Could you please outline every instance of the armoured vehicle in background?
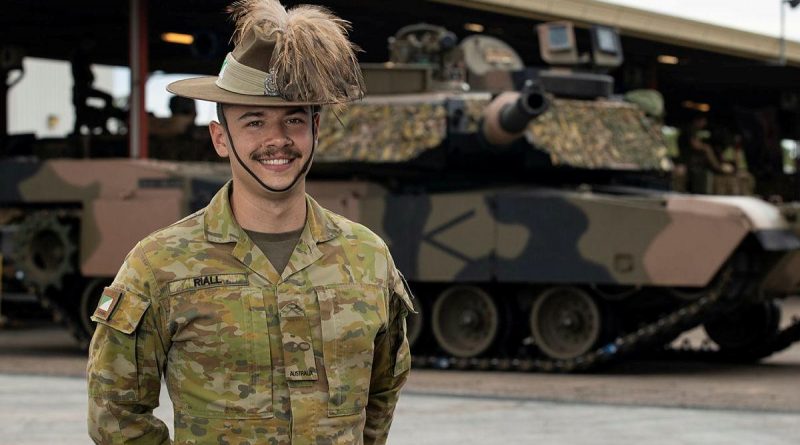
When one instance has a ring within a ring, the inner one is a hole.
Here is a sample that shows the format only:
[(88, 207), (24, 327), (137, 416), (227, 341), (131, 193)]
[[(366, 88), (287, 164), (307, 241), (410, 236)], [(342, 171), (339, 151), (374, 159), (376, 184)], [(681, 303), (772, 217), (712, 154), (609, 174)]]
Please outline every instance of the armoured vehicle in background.
[[(613, 78), (603, 72), (620, 65), (623, 57), (617, 31), (602, 26), (589, 29), (590, 50), (581, 54), (572, 24), (560, 21), (538, 26), (542, 59), (556, 67), (544, 69), (525, 68), (519, 55), (501, 40), (477, 34), (458, 43), (451, 32), (425, 24), (404, 27), (390, 41), (391, 61), (384, 65), (363, 67), (370, 95), (338, 118), (343, 124), (324, 127), (313, 173), (315, 181), (341, 179), (348, 181), (326, 185), (322, 202), (371, 228), (387, 241), (416, 298), (419, 314), (410, 320), (409, 331), (417, 364), (461, 368), (509, 368), (560, 371), (584, 369), (627, 353), (657, 349), (688, 329), (702, 325), (715, 344), (715, 358), (755, 360), (791, 344), (800, 334), (800, 324), (780, 330), (779, 299), (796, 293), (800, 284), (800, 242), (777, 207), (756, 198), (691, 195), (669, 192), (671, 164), (658, 122), (646, 113), (664, 105), (653, 99), (643, 107), (614, 96)], [(523, 89), (533, 80), (546, 94)], [(510, 113), (514, 101), (529, 113)], [(517, 97), (507, 92), (522, 89)]]
[[(518, 54), (504, 42), (488, 36), (471, 36), (460, 42), (447, 29), (421, 24), (403, 28), (390, 40), (391, 60), (383, 65), (363, 65), (369, 96), (338, 115), (326, 109), (308, 190), (322, 205), (366, 225), (386, 240), (416, 299), (419, 314), (409, 319), (409, 334), (418, 365), (557, 371), (584, 369), (608, 359), (663, 344), (686, 329), (703, 324), (723, 355), (758, 359), (792, 342), (798, 329), (779, 330), (777, 301), (800, 288), (800, 242), (776, 208), (755, 198), (684, 195), (667, 192), (671, 165), (658, 129), (639, 107), (613, 98), (613, 79), (601, 72), (621, 63), (619, 40), (613, 29), (596, 27), (591, 31), (592, 55), (579, 54), (572, 24), (562, 22), (540, 26), (543, 59), (559, 68), (527, 69)], [(230, 174), (224, 164), (109, 159), (0, 160), (0, 222), (4, 263), (2, 292), (35, 293), (66, 323), (79, 340), (86, 344), (93, 327), (87, 316), (135, 241), (204, 205)]]

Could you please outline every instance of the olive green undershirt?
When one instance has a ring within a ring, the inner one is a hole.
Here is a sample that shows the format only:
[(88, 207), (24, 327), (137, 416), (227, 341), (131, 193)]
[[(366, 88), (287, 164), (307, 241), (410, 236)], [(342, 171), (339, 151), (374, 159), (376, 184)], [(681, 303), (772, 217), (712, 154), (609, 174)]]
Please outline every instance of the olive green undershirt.
[(275, 233), (267, 233), (244, 230), (258, 248), (261, 250), (278, 273), (281, 274), (288, 263), (302, 233), (303, 227), (299, 229), (291, 232)]

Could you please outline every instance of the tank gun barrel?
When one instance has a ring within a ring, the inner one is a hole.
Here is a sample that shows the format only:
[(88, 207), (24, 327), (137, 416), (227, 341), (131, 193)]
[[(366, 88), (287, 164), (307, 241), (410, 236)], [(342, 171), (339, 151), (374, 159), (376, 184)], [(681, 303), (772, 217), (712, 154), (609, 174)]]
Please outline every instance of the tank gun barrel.
[(508, 92), (500, 94), (491, 102), (484, 112), (481, 130), (484, 137), (490, 144), (498, 146), (508, 145), (522, 135), (530, 122), (545, 112), (549, 106), (549, 102), (542, 89), (538, 84), (529, 80), (520, 92)]

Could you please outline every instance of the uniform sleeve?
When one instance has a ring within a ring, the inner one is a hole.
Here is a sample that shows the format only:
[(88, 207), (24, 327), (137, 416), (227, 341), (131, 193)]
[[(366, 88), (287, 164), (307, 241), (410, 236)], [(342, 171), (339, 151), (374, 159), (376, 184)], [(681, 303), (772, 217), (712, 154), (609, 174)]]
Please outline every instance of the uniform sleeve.
[(146, 264), (131, 253), (113, 284), (105, 289), (92, 319), (97, 322), (97, 327), (91, 342), (87, 370), (89, 399), (88, 416), (88, 427), (90, 436), (96, 444), (170, 444), (167, 426), (153, 415), (153, 411), (158, 405), (161, 382), (161, 372), (164, 368), (166, 356), (159, 323), (158, 308), (148, 294), (151, 288), (144, 272), (149, 273)]
[(392, 281), (390, 285), (389, 315), (387, 329), (376, 337), (369, 398), (366, 410), (366, 421), (364, 431), (364, 444), (369, 445), (386, 443), (399, 393), (407, 378), (410, 369), (411, 359), (409, 345), (406, 336), (406, 315), (413, 310), (410, 296), (399, 273), (392, 267)]

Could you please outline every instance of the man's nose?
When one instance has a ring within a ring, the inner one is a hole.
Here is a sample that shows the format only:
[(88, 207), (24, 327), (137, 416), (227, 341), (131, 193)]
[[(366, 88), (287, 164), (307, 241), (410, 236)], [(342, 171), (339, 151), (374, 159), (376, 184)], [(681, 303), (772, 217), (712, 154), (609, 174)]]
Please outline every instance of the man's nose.
[(286, 146), (291, 145), (292, 141), (289, 136), (287, 131), (282, 125), (273, 125), (266, 130), (262, 144), (266, 146), (280, 148)]

